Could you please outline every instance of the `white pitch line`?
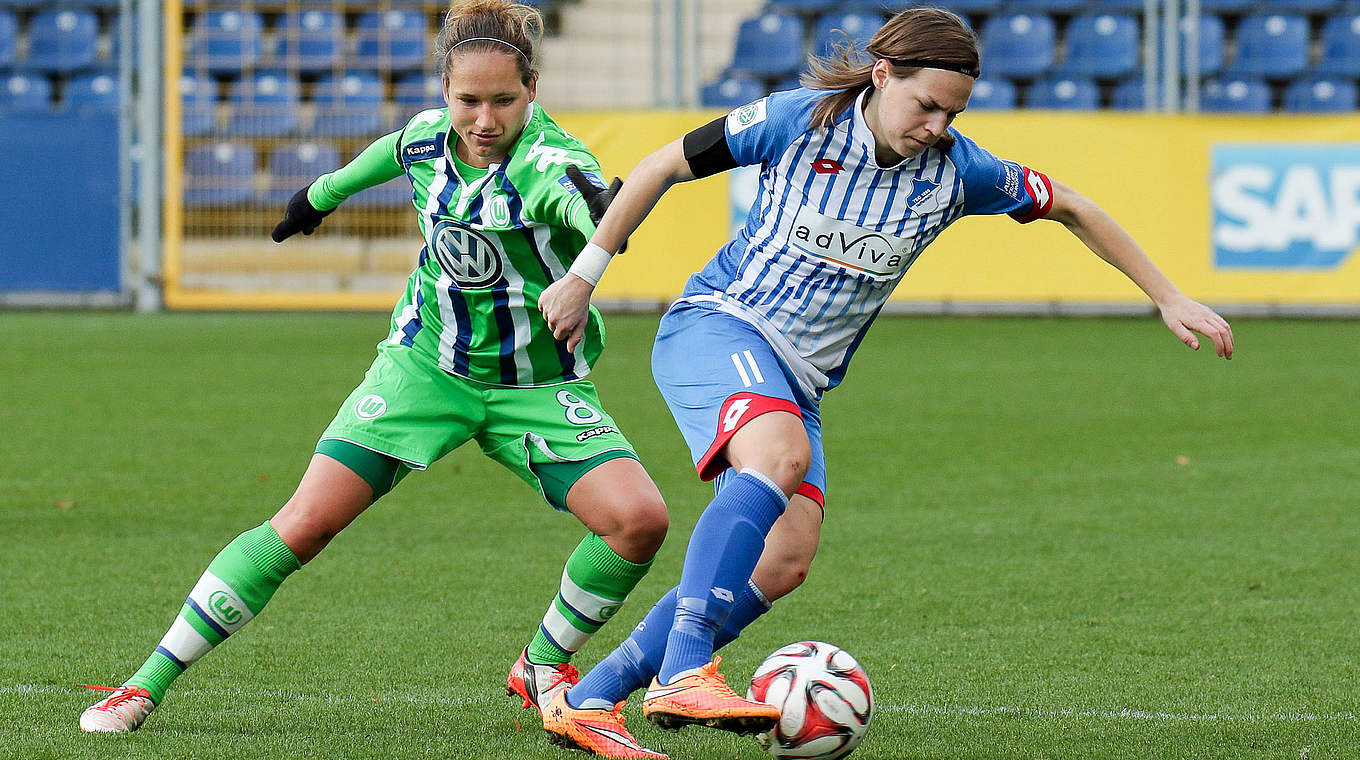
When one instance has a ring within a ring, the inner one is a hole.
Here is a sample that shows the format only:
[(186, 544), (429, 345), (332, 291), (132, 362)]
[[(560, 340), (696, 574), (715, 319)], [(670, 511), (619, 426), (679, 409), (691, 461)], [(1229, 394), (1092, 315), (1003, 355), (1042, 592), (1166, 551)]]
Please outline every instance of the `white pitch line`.
[[(1180, 722), (1193, 723), (1253, 723), (1360, 722), (1360, 716), (1353, 712), (1333, 713), (1273, 713), (1251, 714), (1180, 713), (1128, 709), (1104, 710), (1049, 709), (1008, 706), (980, 707), (937, 705), (907, 705), (878, 703), (875, 710), (910, 715), (931, 715), (947, 717), (976, 717), (999, 716), (1038, 718), (1086, 718), (1164, 723)], [(434, 694), (396, 694), (366, 695), (322, 693), (298, 693), (269, 690), (190, 688), (182, 691), (185, 695), (215, 697), (260, 697), (284, 700), (324, 702), (332, 704), (397, 702), (413, 704), (440, 704), (451, 705), (500, 704), (501, 700), (489, 694), (463, 697)], [(79, 688), (47, 685), (17, 684), (0, 686), (0, 695), (69, 694)]]

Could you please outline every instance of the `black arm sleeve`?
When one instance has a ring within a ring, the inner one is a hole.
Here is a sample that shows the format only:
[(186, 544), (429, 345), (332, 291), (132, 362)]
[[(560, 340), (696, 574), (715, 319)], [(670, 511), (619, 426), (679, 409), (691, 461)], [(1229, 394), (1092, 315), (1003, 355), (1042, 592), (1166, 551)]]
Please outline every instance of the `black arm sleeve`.
[(702, 178), (735, 168), (739, 165), (731, 152), (726, 140), (725, 125), (726, 115), (692, 131), (683, 138), (684, 155), (695, 178)]

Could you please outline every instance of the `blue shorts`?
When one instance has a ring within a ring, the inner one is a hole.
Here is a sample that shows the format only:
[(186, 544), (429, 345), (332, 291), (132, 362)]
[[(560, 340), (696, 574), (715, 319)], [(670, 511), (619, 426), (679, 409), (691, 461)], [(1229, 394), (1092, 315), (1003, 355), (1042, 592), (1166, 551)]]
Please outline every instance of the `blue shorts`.
[(811, 459), (805, 481), (798, 491), (824, 507), (826, 476), (819, 407), (802, 393), (780, 359), (760, 332), (747, 322), (705, 304), (679, 303), (672, 307), (661, 319), (652, 355), (652, 371), (658, 387), (691, 450), (692, 459), (703, 481), (717, 478), (730, 468), (720, 452), (732, 435), (745, 424), (765, 412), (786, 411), (801, 416), (811, 447)]

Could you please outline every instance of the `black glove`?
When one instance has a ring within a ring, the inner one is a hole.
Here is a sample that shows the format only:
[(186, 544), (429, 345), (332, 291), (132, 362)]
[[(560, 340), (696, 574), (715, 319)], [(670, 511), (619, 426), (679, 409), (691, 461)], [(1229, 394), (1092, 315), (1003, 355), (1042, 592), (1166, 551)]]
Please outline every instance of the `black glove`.
[(308, 235), (312, 234), (325, 216), (329, 215), (334, 209), (322, 211), (315, 208), (307, 198), (310, 185), (295, 193), (288, 203), (283, 220), (276, 225), (271, 234), (272, 240), (277, 243), (282, 241), (298, 232)]
[[(577, 166), (568, 164), (565, 170), (566, 175), (582, 195), (586, 202), (592, 221), (598, 226), (605, 214), (610, 204), (624, 183), (616, 176), (607, 189), (602, 189), (590, 182)], [(626, 239), (616, 253), (621, 254), (628, 248)]]

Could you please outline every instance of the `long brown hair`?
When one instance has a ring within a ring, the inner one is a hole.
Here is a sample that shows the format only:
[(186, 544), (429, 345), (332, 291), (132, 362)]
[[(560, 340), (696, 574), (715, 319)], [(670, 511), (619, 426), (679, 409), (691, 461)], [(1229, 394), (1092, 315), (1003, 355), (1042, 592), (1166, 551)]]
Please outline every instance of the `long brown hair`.
[[(977, 41), (971, 29), (955, 14), (936, 7), (916, 7), (897, 13), (875, 33), (863, 51), (848, 43), (835, 44), (827, 57), (814, 56), (809, 59), (809, 70), (802, 78), (802, 84), (807, 88), (833, 91), (817, 102), (812, 117), (812, 127), (829, 128), (837, 116), (852, 104), (866, 88), (872, 86), (871, 72), (877, 61), (927, 60), (965, 71), (976, 72), (980, 62)], [(921, 67), (903, 67), (893, 64), (894, 76), (908, 77)]]
[(440, 72), (446, 79), (450, 71), (452, 51), (498, 51), (517, 56), (521, 81), (526, 87), (538, 73), (535, 58), (535, 46), (543, 32), (543, 17), (537, 9), (508, 0), (452, 0), (435, 40), (435, 54)]

